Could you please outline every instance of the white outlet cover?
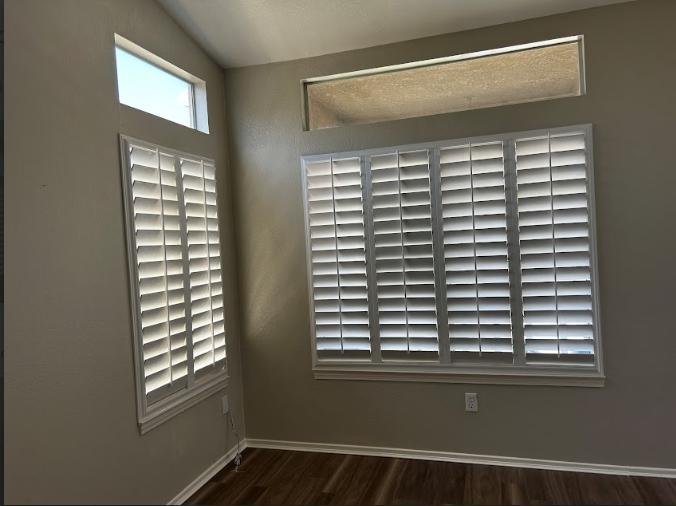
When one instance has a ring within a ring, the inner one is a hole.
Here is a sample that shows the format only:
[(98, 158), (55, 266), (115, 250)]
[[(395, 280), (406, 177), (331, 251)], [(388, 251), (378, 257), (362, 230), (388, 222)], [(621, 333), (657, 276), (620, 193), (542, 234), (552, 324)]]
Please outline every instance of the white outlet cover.
[(224, 415), (228, 413), (229, 411), (229, 402), (228, 397), (227, 395), (222, 397), (222, 412)]
[(477, 393), (465, 393), (465, 412), (478, 412), (479, 408), (478, 403), (478, 397)]

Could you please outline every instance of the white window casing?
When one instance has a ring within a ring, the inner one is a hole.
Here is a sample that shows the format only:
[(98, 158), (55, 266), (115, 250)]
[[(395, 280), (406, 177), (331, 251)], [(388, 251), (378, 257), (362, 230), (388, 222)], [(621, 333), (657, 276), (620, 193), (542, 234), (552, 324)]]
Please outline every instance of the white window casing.
[(138, 422), (143, 433), (225, 386), (227, 378), (220, 249), (216, 194), (215, 165), (212, 160), (176, 151), (121, 135), (122, 172), (134, 331), (134, 346), (137, 392)]
[(604, 385), (602, 362), (594, 224), (592, 125), (584, 125), (336, 154), (307, 156), (302, 159), (306, 217), (309, 291), (314, 377), (329, 378), (597, 386)]

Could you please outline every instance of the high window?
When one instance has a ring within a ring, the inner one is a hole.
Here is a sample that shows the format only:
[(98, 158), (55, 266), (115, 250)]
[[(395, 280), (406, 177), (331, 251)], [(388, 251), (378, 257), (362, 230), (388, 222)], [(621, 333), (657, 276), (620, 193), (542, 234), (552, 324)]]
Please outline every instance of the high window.
[(581, 95), (585, 93), (583, 36), (573, 36), (416, 62), (306, 79), (302, 81), (304, 104), (304, 127), (309, 130), (392, 120)]
[(310, 156), (303, 159), (306, 200), (308, 267), (316, 377), (406, 378), (447, 381), (500, 381), (599, 385), (603, 382), (595, 263), (593, 183), (591, 126), (581, 126), (340, 154)]
[(205, 82), (128, 40), (115, 34), (115, 49), (117, 76), (118, 96), (120, 103), (146, 112), (193, 129), (208, 133), (208, 120), (206, 98), (206, 86)]

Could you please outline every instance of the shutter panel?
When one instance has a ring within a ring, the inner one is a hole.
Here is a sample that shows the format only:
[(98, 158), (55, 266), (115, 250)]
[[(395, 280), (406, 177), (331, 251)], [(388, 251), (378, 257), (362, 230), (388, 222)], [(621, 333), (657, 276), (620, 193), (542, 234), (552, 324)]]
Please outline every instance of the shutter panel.
[(594, 363), (594, 323), (592, 289), (589, 188), (587, 174), (586, 141), (584, 131), (517, 139), (515, 145), (518, 192), (518, 211), (525, 349), (527, 363)]
[(139, 145), (126, 144), (129, 158), (134, 240), (138, 281), (138, 312), (140, 319), (144, 384), (146, 394), (155, 400), (187, 385), (187, 343), (185, 305), (183, 293), (183, 267), (177, 182), (173, 157)]
[(209, 279), (211, 290), (212, 323), (214, 338), (214, 363), (223, 365), (226, 357), (225, 324), (223, 292), (222, 268), (219, 224), (218, 220), (216, 186), (216, 168), (212, 163), (204, 162), (204, 178), (207, 215), (207, 236), (209, 248)]
[(188, 257), (189, 293), (194, 369), (196, 375), (224, 365), (225, 351), (225, 340), (223, 328), (223, 305), (215, 182), (215, 170), (213, 166), (202, 161), (182, 158), (180, 162), (185, 210)]
[(438, 344), (432, 238), (431, 204), (428, 150), (379, 155), (371, 157), (371, 182), (378, 317), (382, 358), (434, 359), (438, 357)]
[(512, 336), (504, 166), (502, 141), (449, 147), (440, 149), (441, 200), (449, 333), (452, 360), (512, 360)]
[(366, 358), (370, 356), (370, 340), (366, 262), (361, 173), (361, 162), (359, 158), (329, 159), (306, 163), (308, 227), (310, 238), (310, 248), (312, 271), (312, 291), (316, 345), (319, 358)]

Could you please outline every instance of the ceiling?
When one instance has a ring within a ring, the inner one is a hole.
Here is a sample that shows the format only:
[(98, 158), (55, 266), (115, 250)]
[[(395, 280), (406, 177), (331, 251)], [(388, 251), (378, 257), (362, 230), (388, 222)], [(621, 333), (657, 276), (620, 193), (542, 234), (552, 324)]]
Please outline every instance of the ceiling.
[(223, 67), (235, 67), (298, 59), (430, 36), (627, 1), (622, 0), (183, 0), (159, 0), (167, 11)]

